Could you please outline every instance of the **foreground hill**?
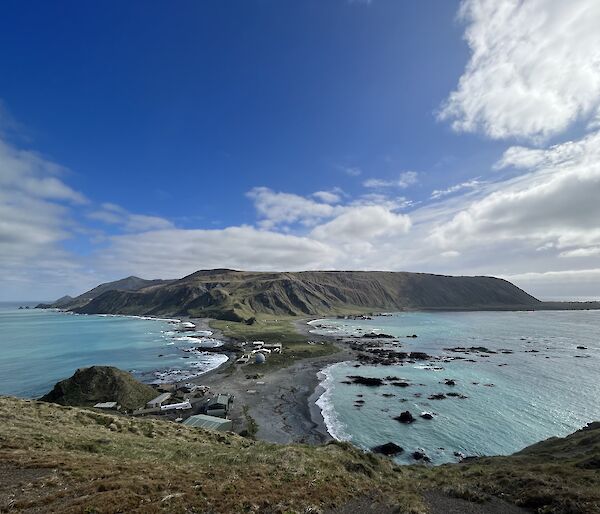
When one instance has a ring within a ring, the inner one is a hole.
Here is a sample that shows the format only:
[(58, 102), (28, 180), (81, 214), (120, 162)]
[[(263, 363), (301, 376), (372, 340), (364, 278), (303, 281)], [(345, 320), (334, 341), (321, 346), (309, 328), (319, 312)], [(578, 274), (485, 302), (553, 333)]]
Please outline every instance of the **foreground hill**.
[(178, 280), (133, 291), (107, 290), (84, 304), (73, 308), (77, 312), (92, 314), (101, 313), (172, 316), (184, 315), (242, 321), (257, 315), (294, 316), (306, 316), (375, 311), (396, 311), (406, 309), (503, 309), (530, 308), (540, 304), (538, 300), (507, 281), (491, 277), (457, 277), (405, 272), (333, 271), (282, 272), (247, 272), (228, 270), (210, 270), (197, 272)]
[(156, 391), (151, 387), (135, 380), (132, 375), (115, 367), (105, 366), (94, 366), (87, 368), (78, 369), (73, 376), (57, 383), (51, 391), (40, 399), (43, 401), (72, 406), (92, 406), (100, 402), (116, 401), (122, 408), (130, 411), (144, 406), (150, 400), (156, 396)]
[[(0, 511), (81, 513), (144, 512), (201, 512), (220, 513), (243, 512), (285, 513), (440, 513), (455, 512), (503, 513), (524, 512), (513, 506), (519, 505), (535, 512), (567, 514), (600, 512), (600, 422), (562, 439), (554, 438), (528, 448), (513, 456), (476, 459), (462, 464), (431, 468), (420, 465), (396, 466), (387, 459), (363, 452), (345, 443), (334, 443), (322, 446), (276, 445), (243, 438), (235, 435), (203, 431), (164, 421), (144, 420), (40, 402), (0, 397)], [(475, 510), (465, 499), (478, 503)]]

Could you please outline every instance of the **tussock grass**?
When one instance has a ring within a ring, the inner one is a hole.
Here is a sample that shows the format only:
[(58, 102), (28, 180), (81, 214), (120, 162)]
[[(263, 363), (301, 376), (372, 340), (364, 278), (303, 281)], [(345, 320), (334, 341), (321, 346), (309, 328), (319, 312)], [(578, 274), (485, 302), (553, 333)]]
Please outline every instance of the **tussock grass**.
[(482, 503), (493, 495), (537, 512), (554, 514), (600, 513), (600, 478), (598, 469), (580, 465), (600, 456), (600, 424), (591, 430), (578, 432), (566, 438), (546, 441), (514, 456), (477, 459), (465, 464), (434, 467), (422, 466), (396, 466), (387, 459), (363, 452), (347, 443), (332, 443), (320, 446), (270, 444), (227, 433), (209, 432), (158, 420), (144, 420), (39, 402), (0, 397), (0, 469), (48, 470), (33, 484), (13, 483), (14, 495), (0, 479), (0, 513), (11, 508), (18, 511), (75, 513), (152, 512), (249, 512), (286, 513), (325, 512), (365, 498), (375, 498), (403, 513), (426, 514), (421, 494), (429, 490), (443, 491), (448, 495)]

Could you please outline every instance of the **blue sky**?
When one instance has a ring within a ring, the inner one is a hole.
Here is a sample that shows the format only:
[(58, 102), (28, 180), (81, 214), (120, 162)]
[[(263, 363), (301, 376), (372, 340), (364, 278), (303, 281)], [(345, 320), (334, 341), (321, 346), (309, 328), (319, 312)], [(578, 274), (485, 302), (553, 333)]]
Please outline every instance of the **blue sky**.
[[(588, 166), (595, 143), (600, 96), (597, 42), (593, 26), (600, 18), (593, 1), (577, 0), (567, 6), (551, 0), (489, 2), (484, 0), (415, 2), (342, 0), (293, 2), (247, 1), (131, 2), (13, 2), (2, 8), (0, 57), (0, 193), (1, 299), (47, 298), (80, 291), (100, 281), (131, 274), (149, 277), (177, 277), (201, 268), (224, 266), (251, 269), (383, 269), (505, 276), (545, 296), (598, 294), (600, 242), (585, 199), (597, 190), (597, 177)], [(565, 165), (565, 152), (576, 144), (582, 149)], [(562, 192), (566, 184), (581, 183), (566, 200)], [(539, 206), (555, 205), (553, 212), (541, 212)]]

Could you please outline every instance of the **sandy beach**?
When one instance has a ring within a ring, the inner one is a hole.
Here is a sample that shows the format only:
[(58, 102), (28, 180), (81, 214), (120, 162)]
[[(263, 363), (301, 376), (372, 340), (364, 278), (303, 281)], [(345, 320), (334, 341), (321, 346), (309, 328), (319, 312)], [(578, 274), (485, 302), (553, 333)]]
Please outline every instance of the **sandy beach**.
[[(311, 444), (319, 444), (331, 439), (325, 425), (319, 408), (315, 403), (320, 396), (318, 372), (330, 364), (354, 359), (354, 352), (341, 343), (335, 342), (340, 351), (330, 355), (300, 360), (290, 366), (261, 374), (259, 369), (254, 368), (250, 371), (247, 367), (234, 364), (232, 357), (221, 366), (191, 381), (195, 383), (209, 386), (213, 392), (233, 394), (234, 402), (230, 416), (234, 424), (234, 431), (238, 432), (248, 427), (250, 416), (258, 427), (255, 435), (258, 439), (270, 442), (284, 444), (293, 442)], [(300, 334), (308, 334), (311, 327), (307, 324), (309, 320), (299, 320), (295, 324)], [(199, 329), (208, 329), (208, 320), (193, 319)], [(331, 339), (311, 333), (311, 339), (317, 342)], [(212, 329), (216, 339), (228, 340), (217, 331)], [(254, 378), (256, 372), (263, 376)]]

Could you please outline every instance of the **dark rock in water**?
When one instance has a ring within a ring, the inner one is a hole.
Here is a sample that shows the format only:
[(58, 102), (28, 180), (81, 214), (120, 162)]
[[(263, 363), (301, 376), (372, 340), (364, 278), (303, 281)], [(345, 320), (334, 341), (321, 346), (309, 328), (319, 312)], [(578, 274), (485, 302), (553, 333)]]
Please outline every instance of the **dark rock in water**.
[(396, 395), (389, 393), (383, 393), (382, 396), (385, 397), (390, 398), (388, 397), (393, 397)]
[(405, 337), (410, 338), (415, 338), (419, 337), (415, 334), (411, 334), (413, 335), (408, 335)]
[(390, 381), (395, 381), (402, 380), (398, 377), (394, 376), (389, 376), (385, 377), (385, 380)]
[(354, 383), (352, 381), (344, 380), (346, 381), (341, 381), (342, 384), (345, 384), (350, 385)]
[(392, 442), (389, 442), (384, 444), (373, 447), (371, 450), (374, 453), (390, 456), (398, 455), (404, 451), (403, 448)]
[(421, 413), (420, 417), (424, 419), (431, 420), (434, 418), (433, 414), (428, 412), (425, 412)]
[(452, 379), (446, 379), (444, 383), (448, 386), (454, 386), (456, 385), (456, 381)]
[(383, 380), (380, 378), (374, 377), (352, 376), (348, 376), (347, 378), (351, 379), (353, 384), (359, 384), (369, 386), (380, 386), (384, 384)]
[(448, 398), (449, 397), (456, 397), (462, 399), (467, 399), (468, 397), (460, 393), (454, 392), (451, 392), (447, 393)]
[(402, 423), (412, 423), (416, 420), (415, 419), (412, 414), (408, 411), (404, 411), (398, 416), (394, 418), (396, 420)]
[(461, 460), (465, 459), (466, 456), (461, 452), (457, 451), (454, 451), (453, 454), (455, 457)]
[(411, 352), (409, 355), (410, 359), (419, 360), (426, 360), (430, 359), (430, 356), (427, 354), (423, 352)]
[(359, 399), (360, 400), (355, 400), (355, 404), (364, 404), (365, 402), (365, 400)]
[(391, 385), (399, 387), (408, 387), (411, 385), (407, 382), (393, 382)]
[(582, 350), (587, 350), (588, 348), (582, 345), (578, 345), (577, 348), (577, 349)]
[(370, 332), (372, 333), (367, 333), (363, 334), (362, 338), (381, 338), (392, 339), (395, 337), (393, 336), (388, 334), (382, 333), (376, 333)]
[(437, 394), (433, 394), (428, 397), (429, 400), (439, 400), (446, 399), (446, 395), (442, 393), (435, 393)]
[(424, 453), (420, 451), (416, 451), (412, 453), (412, 455), (413, 459), (419, 461), (430, 462), (430, 458)]

